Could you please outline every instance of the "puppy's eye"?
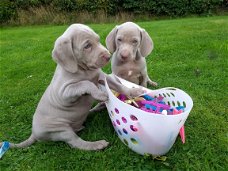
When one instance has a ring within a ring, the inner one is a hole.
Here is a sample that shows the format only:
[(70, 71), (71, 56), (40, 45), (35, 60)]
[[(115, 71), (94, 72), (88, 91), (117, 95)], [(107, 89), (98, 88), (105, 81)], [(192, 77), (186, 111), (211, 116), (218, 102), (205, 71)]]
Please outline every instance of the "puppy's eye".
[(138, 42), (136, 39), (132, 41), (133, 44), (137, 44)]
[(89, 43), (85, 45), (87, 46), (84, 47), (84, 49), (88, 49), (92, 47), (92, 45), (93, 44)]
[(117, 39), (119, 43), (120, 42), (123, 40), (120, 38)]

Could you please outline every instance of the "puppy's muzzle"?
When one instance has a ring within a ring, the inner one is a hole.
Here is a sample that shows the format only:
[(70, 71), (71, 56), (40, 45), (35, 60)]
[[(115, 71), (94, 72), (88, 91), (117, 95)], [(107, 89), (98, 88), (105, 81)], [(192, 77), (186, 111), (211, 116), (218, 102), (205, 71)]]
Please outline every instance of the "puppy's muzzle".
[(105, 53), (101, 55), (101, 57), (104, 61), (108, 62), (111, 58), (111, 54), (109, 53)]
[(123, 50), (120, 52), (120, 56), (122, 60), (127, 60), (128, 59), (130, 55), (129, 51), (125, 50)]

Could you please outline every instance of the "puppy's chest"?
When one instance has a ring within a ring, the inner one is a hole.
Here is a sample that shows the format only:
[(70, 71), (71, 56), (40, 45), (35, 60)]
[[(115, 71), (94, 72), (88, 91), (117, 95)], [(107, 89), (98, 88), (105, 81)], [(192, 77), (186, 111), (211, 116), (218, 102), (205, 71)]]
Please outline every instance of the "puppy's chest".
[(134, 75), (135, 76), (139, 76), (141, 75), (141, 71), (143, 69), (136, 63), (128, 63), (118, 66), (117, 71), (119, 72), (115, 74), (117, 74), (123, 76), (130, 76)]
[(96, 72), (86, 72), (88, 73), (84, 73), (84, 74), (80, 76), (80, 81), (82, 81), (87, 80), (93, 82), (96, 86), (98, 84), (99, 74)]

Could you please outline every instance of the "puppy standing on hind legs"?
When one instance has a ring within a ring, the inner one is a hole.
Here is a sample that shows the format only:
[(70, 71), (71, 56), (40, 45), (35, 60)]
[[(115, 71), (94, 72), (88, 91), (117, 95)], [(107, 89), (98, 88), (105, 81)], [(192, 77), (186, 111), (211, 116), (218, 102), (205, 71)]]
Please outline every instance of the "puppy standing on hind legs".
[(102, 72), (101, 68), (109, 61), (110, 55), (107, 49), (106, 49), (100, 44), (99, 37), (94, 31), (87, 26), (80, 24), (73, 24), (56, 40), (54, 48), (52, 52), (52, 56), (57, 65), (52, 81), (44, 93), (38, 105), (33, 117), (32, 132), (31, 136), (26, 140), (18, 144), (9, 143), (11, 147), (27, 147), (39, 140), (63, 141), (69, 144), (71, 147), (86, 150), (97, 150), (105, 148), (109, 143), (103, 140), (92, 142), (83, 140), (74, 132), (81, 130), (83, 124), (86, 119), (94, 100), (103, 101), (109, 100), (106, 93), (98, 89), (97, 85), (99, 80), (104, 80), (105, 76), (111, 88), (115, 90), (131, 96), (136, 96), (143, 92), (139, 89), (130, 89), (125, 87), (117, 82), (109, 76)]

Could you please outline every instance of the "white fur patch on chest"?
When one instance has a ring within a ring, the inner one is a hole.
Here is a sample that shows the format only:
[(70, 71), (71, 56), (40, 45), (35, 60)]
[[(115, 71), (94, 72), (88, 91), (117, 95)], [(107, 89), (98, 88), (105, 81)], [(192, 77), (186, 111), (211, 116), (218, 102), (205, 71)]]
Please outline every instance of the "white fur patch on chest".
[(131, 76), (133, 72), (134, 71), (130, 70), (128, 72), (128, 76)]

